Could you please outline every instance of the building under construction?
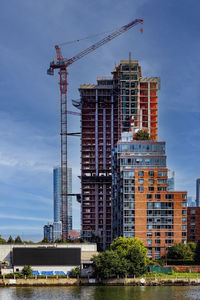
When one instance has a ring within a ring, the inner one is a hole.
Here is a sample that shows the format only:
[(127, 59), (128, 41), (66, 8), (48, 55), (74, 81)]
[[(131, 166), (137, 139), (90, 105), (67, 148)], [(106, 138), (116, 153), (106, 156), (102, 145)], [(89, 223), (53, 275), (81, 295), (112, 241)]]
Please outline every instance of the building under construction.
[(130, 120), (134, 118), (134, 125), (135, 129), (142, 129), (148, 131), (152, 140), (157, 140), (157, 92), (159, 88), (159, 82), (158, 78), (142, 78), (141, 69), (137, 60), (122, 60), (119, 65), (115, 67), (111, 78), (97, 78), (97, 85), (81, 85), (79, 90), (81, 101), (75, 105), (81, 110), (81, 182), (82, 204), (82, 237), (89, 241), (97, 241), (99, 248), (103, 250), (109, 247), (112, 238), (111, 231), (111, 213), (112, 162), (112, 151), (116, 146), (121, 137), (121, 133), (130, 129)]
[[(68, 157), (67, 153), (68, 149), (67, 142), (67, 136), (72, 134), (68, 133), (67, 122), (67, 106), (68, 100), (67, 102), (68, 71), (68, 67), (78, 60), (92, 52), (105, 44), (109, 42), (130, 29), (139, 24), (143, 24), (143, 19), (136, 19), (121, 27), (99, 41), (85, 49), (76, 55), (68, 59), (63, 57), (61, 50), (59, 45), (55, 45), (56, 55), (57, 53), (57, 58), (50, 62), (50, 66), (47, 71), (47, 75), (54, 75), (54, 70), (59, 70), (60, 101), (61, 123), (60, 121), (61, 127), (61, 212), (62, 232), (62, 236), (65, 240), (69, 235), (69, 223), (70, 221), (68, 215), (68, 200), (69, 192), (68, 194), (67, 173), (67, 168), (68, 164), (67, 157)], [(141, 28), (141, 32), (143, 31)]]

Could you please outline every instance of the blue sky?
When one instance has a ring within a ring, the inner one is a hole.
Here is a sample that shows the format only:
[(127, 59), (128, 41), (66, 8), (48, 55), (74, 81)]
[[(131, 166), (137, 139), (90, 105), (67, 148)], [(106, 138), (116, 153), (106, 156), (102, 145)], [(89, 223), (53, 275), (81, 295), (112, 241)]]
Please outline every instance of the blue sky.
[[(140, 25), (134, 28), (75, 63), (69, 67), (69, 82), (68, 89), (69, 109), (73, 109), (70, 100), (79, 98), (78, 87), (84, 83), (95, 83), (97, 76), (109, 75), (115, 65), (123, 59), (128, 59), (128, 54), (131, 50), (133, 59), (138, 59), (141, 66), (143, 76), (159, 76), (161, 80), (161, 89), (159, 93), (159, 139), (167, 142), (168, 167), (176, 171), (176, 190), (187, 190), (195, 199), (195, 181), (200, 175), (200, 108), (199, 89), (200, 67), (200, 21), (199, 17), (200, 5), (199, 0), (103, 0), (99, 1), (93, 0), (42, 0), (38, 1), (32, 0), (1, 0), (0, 8), (0, 133), (0, 233), (4, 236), (20, 234), (24, 239), (38, 240), (42, 238), (42, 226), (53, 219), (52, 167), (59, 163), (60, 148), (59, 125), (59, 98), (58, 75), (50, 77), (46, 75), (46, 71), (55, 55), (54, 44), (73, 40), (120, 27), (137, 18), (144, 18), (144, 33), (140, 34)], [(69, 138), (69, 163), (73, 168), (73, 192), (80, 192), (80, 183), (77, 177), (80, 173), (80, 149), (79, 138)], [(98, 40), (102, 36), (62, 47), (63, 56), (69, 58)], [(73, 228), (80, 228), (80, 206), (73, 200)], [(69, 115), (69, 131), (79, 131), (79, 117)]]

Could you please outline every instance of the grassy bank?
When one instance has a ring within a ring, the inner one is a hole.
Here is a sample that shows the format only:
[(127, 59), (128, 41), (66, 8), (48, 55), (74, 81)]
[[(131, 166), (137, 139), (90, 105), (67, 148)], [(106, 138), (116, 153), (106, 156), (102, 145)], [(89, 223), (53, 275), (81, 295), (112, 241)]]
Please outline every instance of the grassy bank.
[(140, 278), (151, 279), (169, 279), (184, 279), (193, 278), (200, 279), (200, 273), (183, 273), (173, 272), (173, 274), (167, 274), (151, 272), (152, 273), (147, 273), (140, 277)]

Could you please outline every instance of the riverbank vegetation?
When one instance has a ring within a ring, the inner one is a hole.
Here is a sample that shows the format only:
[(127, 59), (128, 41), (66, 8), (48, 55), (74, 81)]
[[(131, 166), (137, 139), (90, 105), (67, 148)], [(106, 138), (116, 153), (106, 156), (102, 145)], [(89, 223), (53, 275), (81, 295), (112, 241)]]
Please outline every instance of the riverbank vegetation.
[(147, 267), (149, 263), (149, 259), (147, 256), (147, 250), (144, 246), (143, 242), (137, 238), (130, 238), (120, 237), (111, 242), (110, 249), (95, 256), (93, 256), (93, 271), (95, 277), (106, 278), (120, 277), (129, 276), (139, 276), (143, 274), (147, 271)]

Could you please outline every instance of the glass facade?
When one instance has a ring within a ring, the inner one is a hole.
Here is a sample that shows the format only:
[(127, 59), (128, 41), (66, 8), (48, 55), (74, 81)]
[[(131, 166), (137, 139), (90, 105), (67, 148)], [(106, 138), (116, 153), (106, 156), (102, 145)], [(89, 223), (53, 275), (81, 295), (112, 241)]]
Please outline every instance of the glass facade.
[(61, 186), (60, 181), (61, 183), (60, 171), (60, 167), (55, 167), (53, 170), (53, 185), (54, 203), (54, 222), (59, 222), (61, 219)]
[(175, 172), (170, 170), (168, 170), (168, 186), (167, 190), (170, 191), (174, 191), (175, 189)]
[[(113, 238), (118, 236), (133, 237), (135, 236), (135, 194), (139, 192), (144, 192), (144, 171), (138, 171), (139, 178), (137, 180), (137, 184), (139, 184), (136, 189), (135, 175), (136, 169), (141, 168), (149, 169), (150, 168), (156, 169), (157, 168), (166, 168), (165, 143), (145, 140), (147, 141), (138, 141), (128, 138), (130, 142), (127, 142), (127, 134), (123, 133), (122, 136), (122, 140), (118, 142), (117, 146), (113, 154)], [(167, 179), (158, 179), (158, 184), (167, 184)], [(167, 171), (161, 171), (158, 176), (167, 176)], [(147, 226), (153, 226), (150, 217), (148, 217)], [(148, 176), (154, 176), (154, 171), (150, 170)], [(150, 185), (154, 183), (154, 179), (149, 179), (149, 183)], [(152, 199), (152, 194), (147, 194), (147, 199)], [(152, 186), (148, 189), (152, 192)], [(162, 216), (162, 222), (164, 217)]]
[(200, 179), (199, 177), (196, 181), (196, 206), (199, 207), (200, 205)]
[(44, 238), (47, 238), (49, 242), (53, 242), (53, 226), (52, 224), (48, 224), (44, 226)]
[[(54, 222), (56, 222), (56, 223), (61, 221), (61, 177), (61, 171), (60, 167), (55, 167), (53, 171), (53, 184), (54, 204)], [(68, 196), (68, 213), (67, 211), (68, 217), (68, 230), (71, 231), (72, 229), (72, 197), (70, 196)], [(68, 178), (67, 182), (68, 186), (68, 193), (71, 194), (72, 192), (72, 168), (69, 167), (68, 170)]]

